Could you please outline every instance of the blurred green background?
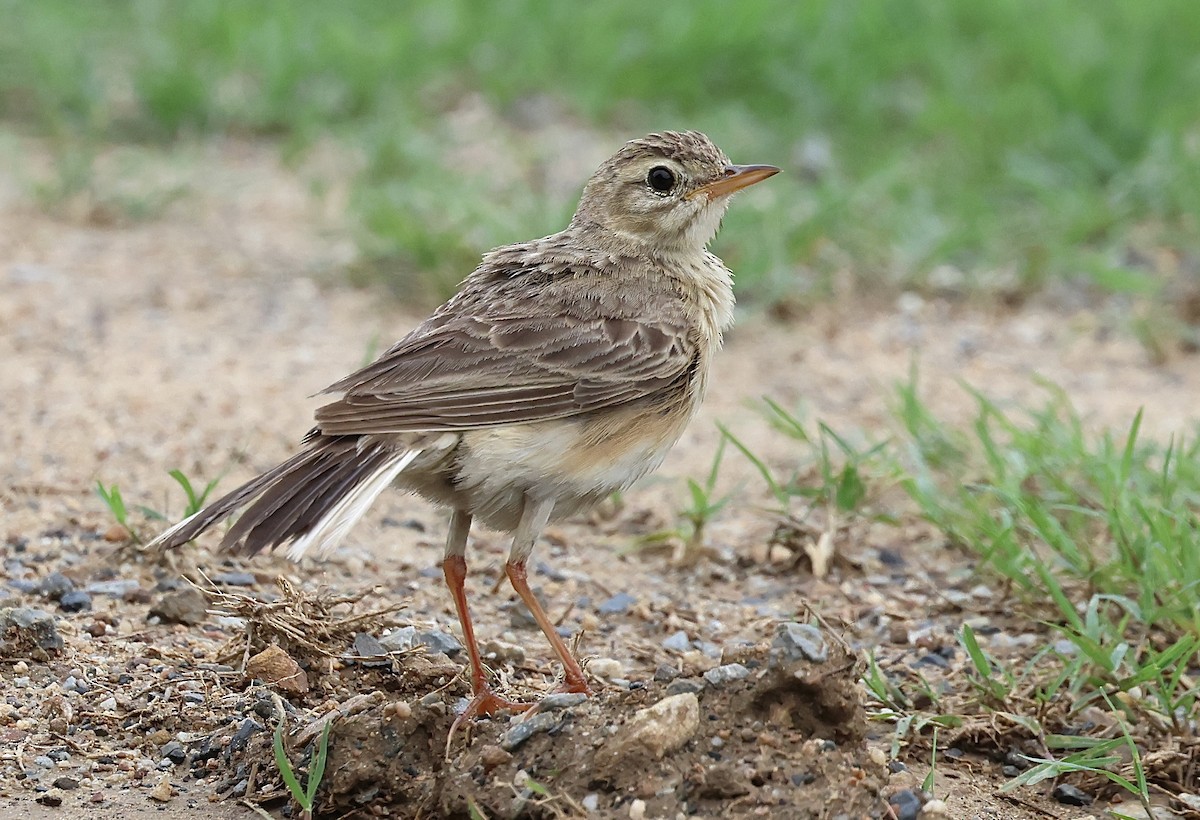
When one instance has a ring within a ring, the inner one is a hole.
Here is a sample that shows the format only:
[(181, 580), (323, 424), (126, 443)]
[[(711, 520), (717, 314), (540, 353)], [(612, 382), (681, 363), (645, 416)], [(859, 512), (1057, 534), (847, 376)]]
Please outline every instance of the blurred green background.
[[(844, 0), (560, 3), (542, 2), (241, 2), (0, 0), (0, 115), (9, 130), (45, 137), (60, 155), (58, 190), (86, 184), (92, 155), (115, 142), (171, 146), (220, 134), (275, 139), (288, 159), (302, 158), (317, 141), (332, 140), (361, 156), (347, 204), (361, 259), (357, 271), (389, 280), (398, 291), (440, 296), (464, 275), (487, 247), (552, 232), (567, 219), (590, 166), (626, 139), (663, 127), (708, 131), (736, 161), (778, 163), (789, 172), (734, 207), (717, 249), (739, 273), (743, 296), (784, 304), (818, 299), (848, 282), (877, 293), (903, 287), (1020, 297), (1052, 283), (1087, 290), (1156, 293), (1171, 279), (1195, 274), (1200, 207), (1200, 4), (1193, 0), (1046, 3), (1033, 0), (848, 2)], [(505, 148), (482, 166), (459, 161), (472, 139), (496, 141)], [(576, 143), (588, 166), (559, 161)]]

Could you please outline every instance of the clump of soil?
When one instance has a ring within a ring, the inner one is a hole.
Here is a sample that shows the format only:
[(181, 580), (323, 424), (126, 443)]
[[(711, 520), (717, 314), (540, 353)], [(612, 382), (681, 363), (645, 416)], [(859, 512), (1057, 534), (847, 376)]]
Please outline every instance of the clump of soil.
[(682, 811), (692, 817), (714, 817), (756, 809), (796, 817), (825, 817), (833, 806), (847, 817), (884, 817), (883, 788), (888, 776), (879, 756), (868, 754), (855, 662), (842, 648), (833, 648), (825, 662), (777, 661), (761, 646), (744, 654), (740, 666), (749, 673), (740, 679), (689, 677), (609, 688), (585, 701), (562, 695), (526, 715), (478, 721), (446, 743), (455, 714), (442, 698), (423, 698), (414, 704), (386, 702), (333, 724), (319, 807), (322, 816), (341, 816), (367, 806), (393, 816), (469, 816), (473, 811), (488, 817), (638, 816), (667, 817)]

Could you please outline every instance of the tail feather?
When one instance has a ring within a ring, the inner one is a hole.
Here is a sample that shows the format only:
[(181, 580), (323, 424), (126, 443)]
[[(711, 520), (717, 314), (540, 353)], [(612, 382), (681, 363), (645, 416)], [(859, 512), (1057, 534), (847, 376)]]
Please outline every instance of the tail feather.
[(252, 554), (293, 542), (288, 554), (295, 559), (314, 546), (322, 549), (331, 546), (363, 515), (375, 499), (421, 451), (399, 450), (382, 441), (365, 444), (359, 435), (310, 438), (306, 450), (238, 488), (158, 536), (149, 546), (169, 549), (186, 543), (243, 508), (247, 508), (222, 540), (222, 548), (243, 554)]

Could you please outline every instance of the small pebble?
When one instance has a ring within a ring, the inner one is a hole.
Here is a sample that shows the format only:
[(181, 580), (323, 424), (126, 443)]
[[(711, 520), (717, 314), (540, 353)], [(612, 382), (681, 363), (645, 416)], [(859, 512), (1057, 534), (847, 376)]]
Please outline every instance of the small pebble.
[(771, 645), (770, 662), (772, 666), (804, 660), (814, 663), (824, 663), (828, 657), (828, 650), (824, 636), (820, 629), (810, 624), (792, 622), (779, 625)]
[(544, 562), (538, 562), (535, 567), (535, 572), (546, 577), (550, 580), (557, 582), (562, 582), (568, 580), (569, 576), (565, 572), (550, 565)]
[(484, 746), (480, 751), (480, 761), (489, 770), (505, 764), (511, 761), (513, 757), (510, 753), (495, 745), (488, 744)]
[(625, 612), (638, 601), (633, 595), (622, 591), (602, 602), (597, 605), (596, 609), (599, 614), (620, 614)]
[(55, 788), (51, 788), (37, 797), (36, 802), (43, 805), (51, 807), (58, 807), (62, 805), (64, 797), (62, 790)]
[(104, 711), (114, 711), (117, 707), (117, 702), (115, 698), (110, 696), (98, 704), (99, 708)]
[(450, 657), (463, 652), (463, 646), (456, 638), (448, 633), (437, 630), (429, 630), (415, 633), (414, 640), (416, 644), (424, 645), (430, 653), (443, 653)]
[(552, 730), (558, 723), (559, 717), (552, 713), (539, 713), (517, 723), (500, 738), (499, 745), (504, 751), (511, 752), (520, 746), (536, 733)]
[(79, 781), (73, 778), (65, 776), (60, 776), (53, 781), (53, 787), (67, 791), (77, 789), (79, 786)]
[(520, 645), (495, 639), (491, 639), (485, 642), (481, 648), (484, 657), (519, 664), (523, 663), (526, 657), (524, 648)]
[(353, 639), (352, 652), (356, 660), (366, 667), (390, 666), (391, 662), (387, 657), (388, 652), (381, 642), (372, 635), (365, 632), (358, 632)]
[(897, 820), (918, 820), (923, 804), (921, 796), (917, 793), (910, 789), (904, 789), (890, 796), (888, 802)]
[(198, 625), (207, 618), (207, 599), (201, 591), (189, 586), (165, 592), (149, 609), (147, 617), (156, 617), (163, 623), (177, 623), (187, 625)]
[(1085, 806), (1089, 805), (1093, 802), (1093, 798), (1088, 794), (1077, 787), (1070, 784), (1063, 783), (1056, 786), (1052, 791), (1052, 797), (1058, 802), (1066, 805), (1079, 806)]
[(149, 796), (153, 801), (164, 803), (170, 801), (174, 794), (168, 775), (163, 775), (156, 786), (150, 791)]
[(677, 652), (684, 652), (691, 648), (691, 642), (686, 632), (681, 629), (663, 640), (661, 644), (663, 648)]
[(416, 628), (412, 626), (408, 626), (391, 630), (380, 638), (378, 642), (387, 652), (407, 652), (416, 644)]
[(34, 757), (32, 761), (34, 765), (43, 768), (54, 768), (54, 762), (48, 755), (39, 755)]
[(181, 765), (186, 761), (187, 753), (182, 744), (177, 741), (171, 741), (164, 745), (161, 750), (161, 754), (174, 765)]
[(679, 676), (679, 672), (677, 668), (669, 664), (663, 664), (657, 665), (654, 675), (654, 680), (658, 682), (669, 682), (675, 679)]
[(252, 718), (247, 717), (239, 725), (238, 729), (229, 741), (229, 750), (232, 752), (239, 752), (245, 748), (251, 736), (263, 729), (262, 725)]
[(254, 586), (257, 580), (254, 574), (249, 572), (225, 572), (221, 573), (217, 573), (211, 576), (212, 580), (215, 584), (227, 586), (241, 586), (245, 587)]
[(553, 693), (543, 698), (537, 707), (539, 712), (544, 712), (557, 711), (571, 708), (580, 704), (586, 701), (588, 696), (583, 693), (576, 693), (562, 692), (560, 693)]
[(38, 590), (41, 595), (49, 600), (60, 601), (64, 595), (74, 590), (75, 586), (74, 582), (60, 572), (53, 572), (42, 579), (38, 586)]
[(63, 595), (59, 600), (59, 609), (64, 612), (73, 613), (92, 609), (91, 596), (82, 590), (73, 590)]
[(581, 801), (582, 807), (590, 814), (596, 812), (599, 806), (599, 795), (596, 793), (588, 793)]
[(141, 589), (139, 581), (132, 579), (116, 580), (93, 583), (86, 586), (85, 591), (94, 595), (102, 595), (115, 598), (122, 598)]
[(683, 694), (687, 693), (698, 694), (704, 690), (705, 685), (702, 681), (690, 678), (682, 678), (672, 681), (666, 688), (666, 695), (672, 695)]
[(1012, 750), (1005, 754), (1004, 763), (1019, 770), (1027, 769), (1031, 765), (1029, 760), (1018, 751)]
[(587, 664), (587, 670), (596, 677), (605, 680), (611, 680), (615, 678), (619, 678), (623, 672), (623, 665), (619, 660), (608, 658), (597, 658), (590, 660)]
[(734, 663), (716, 667), (705, 672), (703, 677), (711, 686), (720, 686), (730, 682), (744, 679), (750, 675), (750, 670), (742, 664)]
[(103, 536), (104, 540), (110, 543), (121, 543), (130, 540), (132, 536), (128, 528), (118, 523), (114, 523), (104, 532)]
[(646, 802), (641, 799), (636, 799), (630, 802), (628, 813), (630, 820), (645, 820), (646, 814)]

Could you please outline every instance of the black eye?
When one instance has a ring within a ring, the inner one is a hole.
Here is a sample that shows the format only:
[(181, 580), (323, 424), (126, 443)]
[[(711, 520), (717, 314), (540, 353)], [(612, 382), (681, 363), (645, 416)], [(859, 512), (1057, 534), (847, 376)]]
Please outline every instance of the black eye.
[(656, 166), (649, 171), (647, 177), (647, 183), (651, 189), (657, 193), (664, 194), (670, 192), (676, 183), (676, 176), (671, 170), (663, 166)]

